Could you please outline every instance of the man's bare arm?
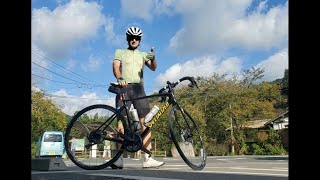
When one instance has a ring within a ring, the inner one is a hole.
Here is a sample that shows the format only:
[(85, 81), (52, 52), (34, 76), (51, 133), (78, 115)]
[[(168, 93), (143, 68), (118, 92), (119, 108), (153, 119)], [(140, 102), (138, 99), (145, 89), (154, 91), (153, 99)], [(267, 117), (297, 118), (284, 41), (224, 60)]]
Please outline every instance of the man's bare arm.
[(147, 67), (148, 67), (153, 71), (155, 71), (157, 66), (157, 63), (155, 58), (154, 60), (150, 60), (146, 63)]
[(116, 78), (117, 79), (122, 77), (122, 75), (120, 69), (120, 61), (118, 60), (114, 60), (113, 63), (113, 73)]

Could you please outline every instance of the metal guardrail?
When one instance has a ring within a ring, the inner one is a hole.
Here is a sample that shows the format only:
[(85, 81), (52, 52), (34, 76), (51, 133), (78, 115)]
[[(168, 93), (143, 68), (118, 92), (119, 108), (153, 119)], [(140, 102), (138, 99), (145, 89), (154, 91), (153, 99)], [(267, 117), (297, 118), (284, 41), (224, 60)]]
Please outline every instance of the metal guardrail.
[[(91, 155), (89, 151), (75, 151), (75, 156), (78, 158), (91, 158)], [(139, 151), (138, 152), (132, 153), (127, 152), (126, 154), (127, 158), (139, 158), (143, 157), (144, 153), (145, 152)], [(150, 155), (153, 157), (167, 157), (167, 155), (166, 151), (151, 151), (152, 154)], [(96, 158), (104, 158), (103, 155), (104, 155), (104, 151), (101, 151), (97, 150), (96, 153)], [(113, 150), (110, 151), (112, 157), (113, 152), (112, 152)], [(106, 153), (105, 155), (107, 155)]]

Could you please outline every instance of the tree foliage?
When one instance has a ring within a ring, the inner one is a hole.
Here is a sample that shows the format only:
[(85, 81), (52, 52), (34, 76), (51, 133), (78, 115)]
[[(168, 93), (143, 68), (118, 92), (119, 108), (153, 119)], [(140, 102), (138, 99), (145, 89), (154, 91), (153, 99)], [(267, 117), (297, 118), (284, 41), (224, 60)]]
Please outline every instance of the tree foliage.
[[(230, 132), (228, 129), (233, 128), (236, 142), (235, 143), (237, 154), (243, 154), (248, 153), (250, 148), (246, 143), (246, 137), (241, 128), (246, 121), (256, 120), (271, 119), (278, 115), (277, 110), (274, 105), (279, 100), (281, 95), (279, 89), (279, 85), (268, 82), (253, 83), (263, 77), (264, 70), (252, 68), (244, 71), (244, 78), (241, 80), (238, 75), (234, 74), (232, 78), (227, 79), (226, 74), (220, 75), (216, 73), (209, 77), (197, 77), (196, 79), (198, 83), (199, 89), (183, 86), (176, 89), (176, 96), (177, 100), (192, 116), (199, 126), (202, 132), (204, 141), (206, 145), (210, 155), (223, 155), (227, 153), (224, 145), (231, 145)], [(157, 128), (161, 125), (160, 132), (152, 134), (157, 136), (157, 138), (166, 134), (165, 128), (169, 127), (163, 123), (168, 121), (160, 119), (162, 123), (156, 123)], [(159, 143), (165, 144), (165, 142), (156, 141)], [(233, 127), (231, 127), (231, 122), (232, 121)], [(210, 154), (211, 153), (218, 153), (220, 154)], [(220, 147), (220, 151), (216, 149)]]
[(243, 69), (243, 73), (244, 79), (242, 81), (243, 84), (253, 84), (253, 82), (257, 80), (262, 78), (264, 75), (263, 76), (264, 70), (264, 69), (251, 67), (251, 69)]
[(41, 91), (36, 91), (32, 90), (32, 103), (31, 124), (31, 138), (32, 142), (35, 142), (44, 131), (51, 130), (63, 131), (65, 129), (66, 125), (66, 117), (65, 113), (62, 112), (61, 108), (52, 101), (52, 100), (45, 97), (43, 92)]
[[(257, 120), (272, 119), (283, 113), (283, 109), (287, 107), (280, 89), (284, 86), (288, 88), (288, 70), (286, 69), (284, 74), (284, 78), (276, 82), (268, 82), (254, 83), (263, 77), (264, 69), (256, 68), (252, 68), (243, 70), (242, 76), (235, 74), (230, 78), (227, 78), (227, 74), (220, 75), (216, 73), (208, 77), (196, 77), (199, 89), (181, 86), (175, 90), (175, 96), (179, 104), (191, 115), (198, 125), (203, 137), (202, 137), (206, 147), (208, 155), (226, 155), (230, 153), (231, 141), (230, 129), (233, 130), (235, 142), (234, 143), (236, 154), (246, 154), (252, 152), (258, 154), (268, 153), (269, 154), (284, 153), (278, 136), (277, 132), (269, 131), (269, 140), (264, 142), (259, 142), (249, 145), (247, 142), (255, 139), (253, 133), (248, 137), (248, 132), (242, 130), (243, 125), (248, 121)], [(66, 123), (70, 121), (72, 117), (67, 115), (62, 112), (60, 107), (56, 105), (53, 101), (45, 97), (42, 91), (32, 91), (32, 142), (36, 141), (43, 131), (48, 130), (64, 130)], [(156, 143), (157, 150), (167, 151), (167, 155), (171, 156), (171, 150), (174, 146), (170, 137), (168, 122), (168, 114), (171, 108), (168, 108), (165, 113), (161, 116), (152, 128), (152, 139), (156, 139)], [(81, 118), (82, 123), (89, 124), (103, 122), (107, 117), (98, 114), (90, 115), (84, 114)], [(150, 98), (150, 106), (158, 105), (160, 108), (164, 105), (160, 103), (158, 98)], [(151, 146), (155, 149), (155, 143)]]

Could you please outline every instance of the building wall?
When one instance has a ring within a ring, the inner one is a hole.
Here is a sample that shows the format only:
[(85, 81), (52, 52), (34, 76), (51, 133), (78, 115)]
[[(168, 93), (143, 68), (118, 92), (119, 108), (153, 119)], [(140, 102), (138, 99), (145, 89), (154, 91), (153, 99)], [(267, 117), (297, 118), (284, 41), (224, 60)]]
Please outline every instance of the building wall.
[(275, 123), (273, 124), (273, 128), (276, 130), (285, 129), (286, 127), (287, 124), (288, 126), (288, 122), (285, 122), (281, 123)]

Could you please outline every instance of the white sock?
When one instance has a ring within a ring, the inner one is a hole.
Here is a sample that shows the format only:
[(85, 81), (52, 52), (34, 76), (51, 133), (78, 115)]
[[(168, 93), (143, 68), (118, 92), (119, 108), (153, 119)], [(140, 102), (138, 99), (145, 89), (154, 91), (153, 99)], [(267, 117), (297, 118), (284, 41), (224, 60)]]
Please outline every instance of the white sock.
[(150, 156), (149, 154), (145, 153), (144, 156), (144, 161), (148, 161), (148, 160)]

